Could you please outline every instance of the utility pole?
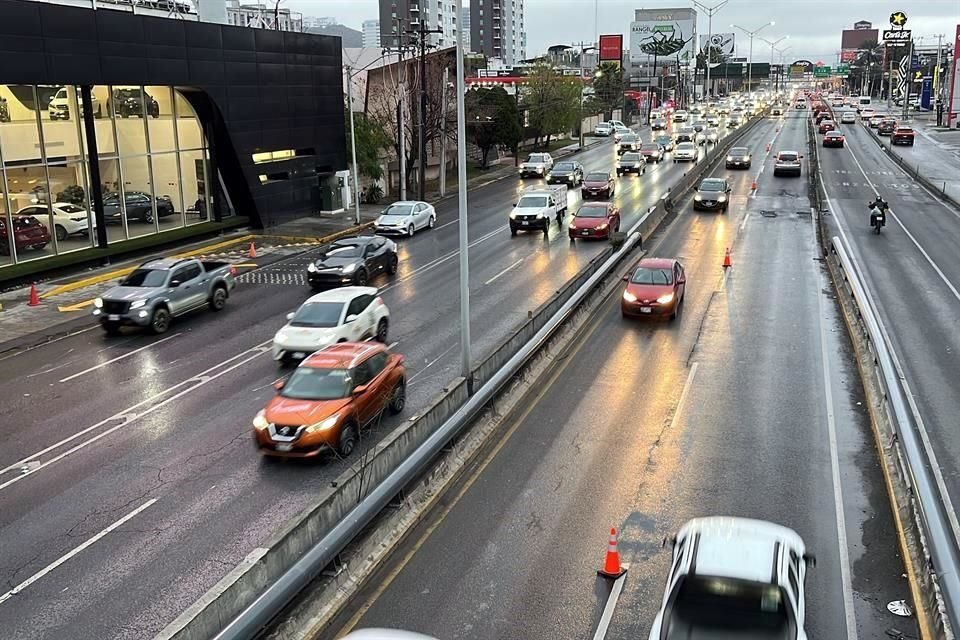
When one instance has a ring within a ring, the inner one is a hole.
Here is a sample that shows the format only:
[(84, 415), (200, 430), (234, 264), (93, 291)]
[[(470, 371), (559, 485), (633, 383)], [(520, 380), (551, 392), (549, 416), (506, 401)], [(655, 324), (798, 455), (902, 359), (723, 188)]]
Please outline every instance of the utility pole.
[(784, 36), (774, 41), (771, 41), (764, 38), (759, 38), (764, 42), (770, 45), (771, 49), (770, 58), (770, 64), (771, 72), (774, 62), (774, 53), (776, 45), (789, 37), (790, 36)]
[(354, 117), (352, 95), (353, 92), (351, 68), (346, 65), (345, 70), (347, 78), (347, 85), (348, 107), (350, 123), (351, 144), (353, 173), (354, 193), (355, 215), (355, 223), (360, 225), (360, 188), (359, 184), (356, 151), (356, 143)]
[(419, 158), (418, 187), (418, 196), (420, 200), (425, 200), (425, 182), (427, 158), (426, 147), (427, 84), (426, 73), (426, 39), (429, 34), (442, 33), (442, 29), (425, 29), (425, 20), (421, 17), (418, 24), (418, 28), (407, 32), (419, 36), (419, 72), (420, 96), (418, 137), (419, 147), (418, 154)]
[(942, 48), (942, 42), (944, 35), (939, 33), (937, 36), (938, 41), (937, 52), (937, 57), (935, 71), (933, 75), (933, 93), (935, 101), (940, 99), (940, 89), (941, 81), (940, 76)]
[(396, 118), (397, 136), (398, 164), (400, 179), (399, 191), (401, 200), (406, 200), (406, 159), (405, 102), (406, 90), (404, 53), (405, 49), (404, 38), (404, 32), (402, 28), (403, 18), (394, 18), (395, 24), (393, 32), (389, 37), (395, 39), (398, 57), (397, 62), (397, 72), (398, 76)]
[[(456, 44), (457, 88), (457, 143), (458, 165), (459, 251), (460, 328), (461, 332), (461, 374), (468, 382), (468, 389), (472, 391), (472, 381), (471, 377), (472, 367), (470, 329), (468, 234), (466, 158), (465, 106), (464, 102), (465, 88), (464, 47), (462, 30), (458, 23)], [(456, 16), (463, 16), (462, 0), (456, 0)]]
[(766, 27), (775, 25), (775, 21), (771, 21), (753, 30), (748, 30), (738, 25), (731, 24), (731, 27), (739, 29), (749, 36), (749, 40), (748, 73), (747, 93), (752, 92), (752, 49), (754, 36)]
[(695, 5), (705, 11), (708, 16), (708, 35), (705, 59), (705, 85), (704, 96), (708, 105), (710, 101), (711, 66), (712, 32), (712, 16), (730, 1), (725, 0), (711, 7), (701, 3), (697, 0), (692, 0)]
[(443, 69), (441, 93), (441, 107), (442, 111), (441, 124), (441, 151), (439, 172), (440, 174), (440, 198), (446, 196), (446, 158), (447, 136), (447, 103), (448, 67), (445, 65)]

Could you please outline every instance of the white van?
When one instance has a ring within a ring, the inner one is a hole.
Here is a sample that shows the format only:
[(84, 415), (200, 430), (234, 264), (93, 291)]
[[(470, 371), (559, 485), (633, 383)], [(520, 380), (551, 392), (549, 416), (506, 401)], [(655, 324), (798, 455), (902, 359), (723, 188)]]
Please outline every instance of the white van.
[(856, 106), (858, 112), (867, 107), (872, 107), (872, 101), (870, 96), (858, 96)]

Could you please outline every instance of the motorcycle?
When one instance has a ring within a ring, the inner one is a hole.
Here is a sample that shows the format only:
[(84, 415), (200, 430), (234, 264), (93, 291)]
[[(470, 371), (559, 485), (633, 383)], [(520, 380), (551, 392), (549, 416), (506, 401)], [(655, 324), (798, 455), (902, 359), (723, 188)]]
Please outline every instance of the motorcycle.
[(869, 204), (870, 209), (871, 209), (870, 222), (871, 227), (874, 228), (876, 234), (880, 235), (882, 227), (886, 225), (886, 213), (888, 206), (884, 203), (877, 204), (879, 203), (874, 202)]

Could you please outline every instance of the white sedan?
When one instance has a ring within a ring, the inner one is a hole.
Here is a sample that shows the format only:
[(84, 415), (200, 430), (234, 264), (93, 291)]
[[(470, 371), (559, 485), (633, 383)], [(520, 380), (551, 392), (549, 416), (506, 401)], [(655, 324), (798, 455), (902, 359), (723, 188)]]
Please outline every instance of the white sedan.
[(275, 360), (285, 363), (303, 359), (314, 352), (336, 343), (361, 341), (371, 339), (386, 343), (389, 325), (389, 309), (378, 295), (378, 290), (374, 287), (349, 286), (334, 289), (311, 296), (294, 312), (287, 315), (288, 323), (275, 334), (272, 347), (272, 355)]
[(437, 215), (434, 207), (428, 203), (420, 201), (400, 201), (392, 204), (385, 209), (375, 222), (375, 232), (381, 234), (403, 234), (412, 237), (417, 230), (428, 228), (432, 228), (436, 225)]
[(53, 217), (53, 229), (50, 228), (49, 207), (45, 204), (28, 206), (16, 212), (15, 216), (33, 216), (43, 224), (53, 234), (55, 233), (58, 241), (64, 241), (68, 236), (83, 233), (88, 233), (90, 226), (87, 210), (71, 203), (57, 202), (52, 205)]

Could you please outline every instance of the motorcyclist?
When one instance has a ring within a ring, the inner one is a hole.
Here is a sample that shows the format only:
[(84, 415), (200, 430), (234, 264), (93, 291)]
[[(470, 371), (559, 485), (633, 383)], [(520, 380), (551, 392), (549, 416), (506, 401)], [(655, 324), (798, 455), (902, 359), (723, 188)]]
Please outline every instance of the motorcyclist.
[(875, 225), (878, 215), (880, 219), (880, 225), (885, 227), (885, 221), (886, 213), (889, 207), (888, 203), (877, 193), (875, 200), (869, 203), (868, 206), (871, 212), (870, 217), (870, 223), (871, 227)]

